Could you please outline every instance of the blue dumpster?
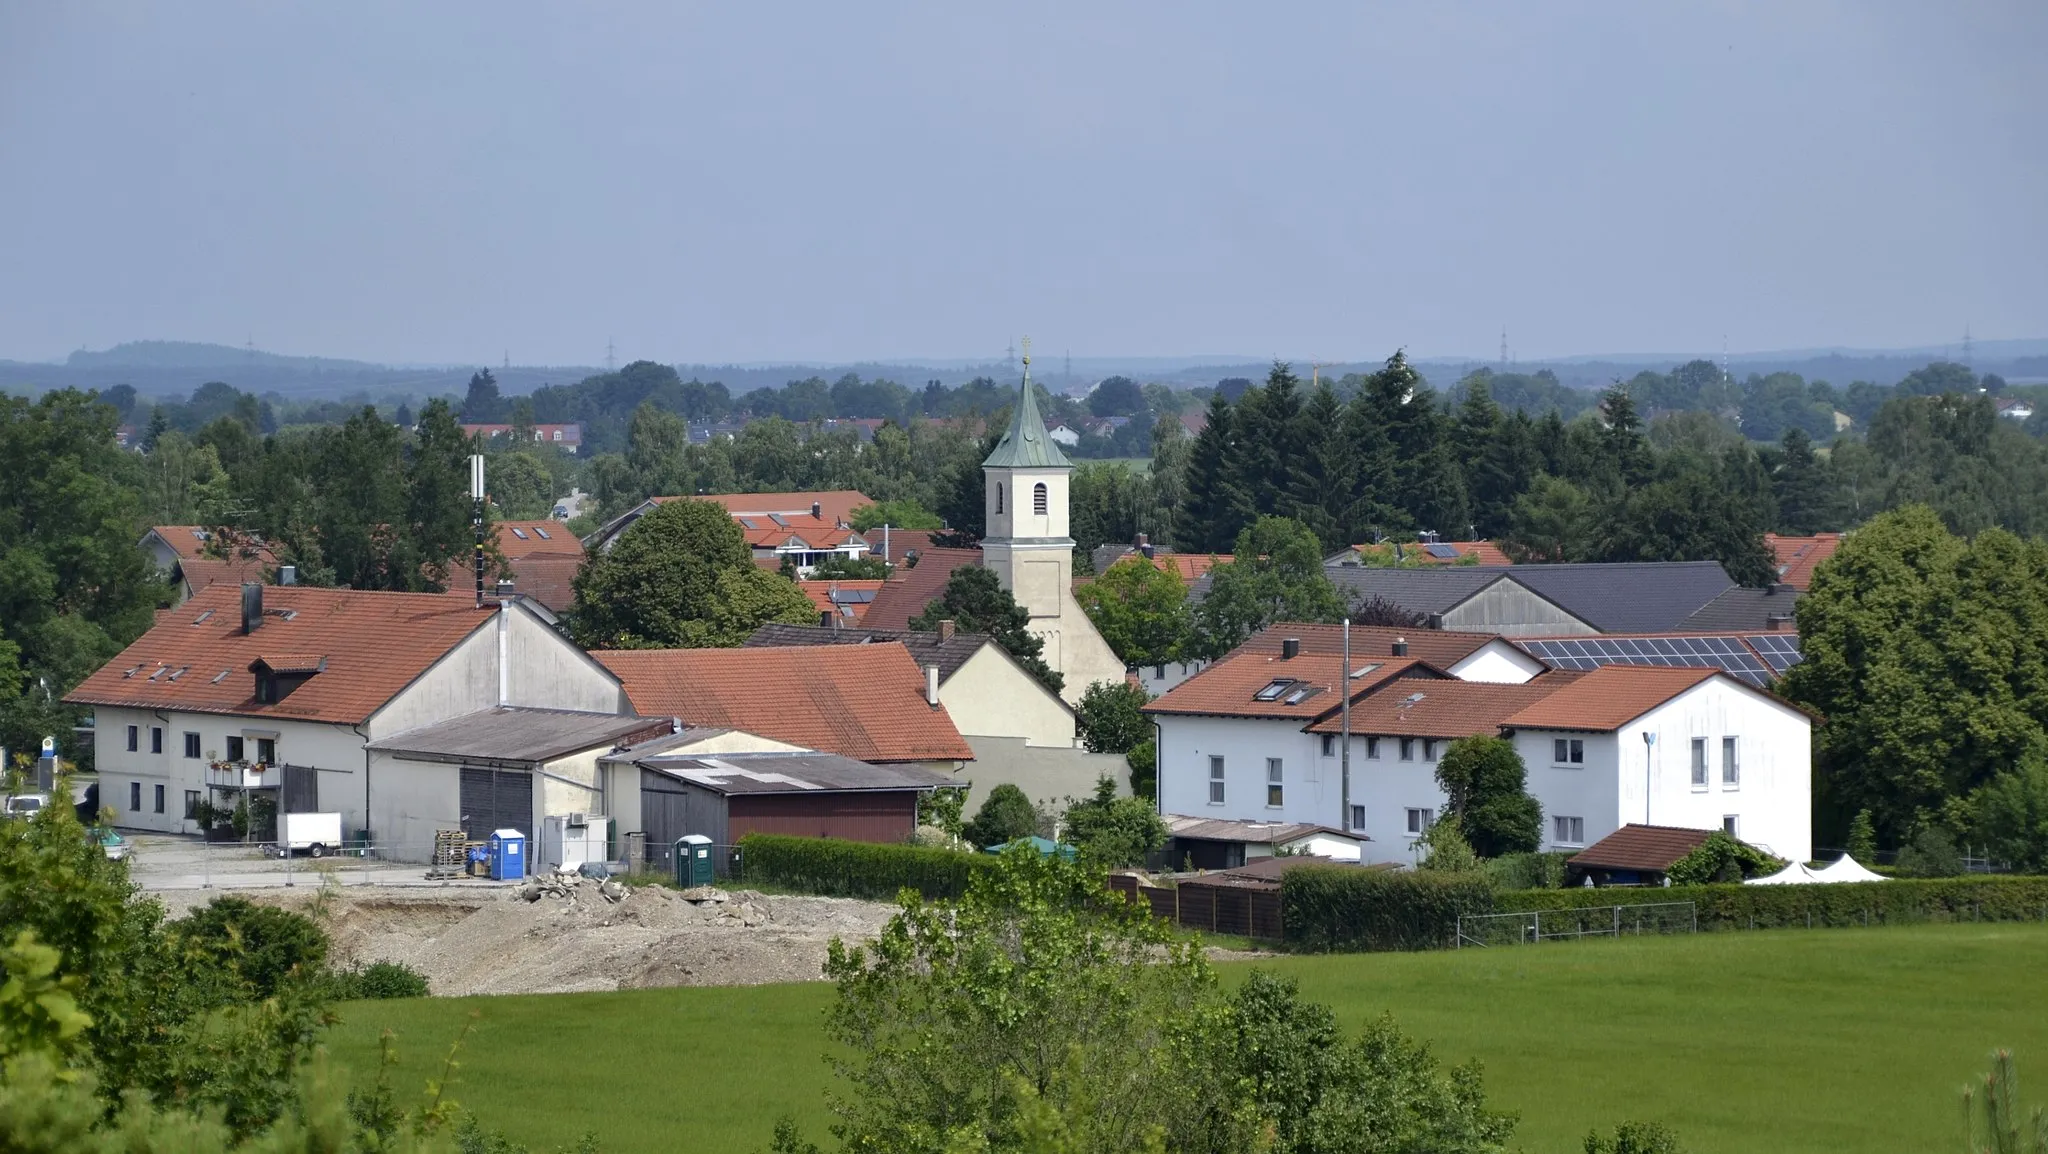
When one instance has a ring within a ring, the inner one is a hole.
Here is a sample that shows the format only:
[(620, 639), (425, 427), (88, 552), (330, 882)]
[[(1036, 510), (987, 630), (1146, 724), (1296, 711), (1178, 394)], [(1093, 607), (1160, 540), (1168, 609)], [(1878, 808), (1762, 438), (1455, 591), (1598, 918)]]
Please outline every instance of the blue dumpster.
[(512, 829), (502, 829), (494, 832), (488, 840), (488, 847), (490, 858), (490, 877), (495, 880), (518, 880), (526, 876), (526, 836), (519, 831)]

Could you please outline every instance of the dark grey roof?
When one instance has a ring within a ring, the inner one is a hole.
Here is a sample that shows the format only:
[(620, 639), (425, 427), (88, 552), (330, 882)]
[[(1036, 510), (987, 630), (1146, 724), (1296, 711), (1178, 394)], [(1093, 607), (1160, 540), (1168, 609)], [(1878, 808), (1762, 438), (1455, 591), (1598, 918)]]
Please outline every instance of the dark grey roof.
[(1340, 588), (1365, 596), (1377, 595), (1420, 614), (1445, 614), (1499, 579), (1511, 579), (1604, 634), (1670, 631), (1735, 584), (1717, 561), (1551, 564), (1504, 566), (1440, 566), (1405, 569), (1327, 564), (1325, 571)]
[(912, 630), (870, 629), (849, 625), (837, 628), (771, 623), (760, 627), (743, 643), (743, 647), (773, 647), (883, 643), (894, 641), (903, 643), (920, 667), (937, 664), (942, 681), (948, 679), (991, 639), (982, 633), (955, 632), (951, 639), (942, 641), (938, 633)]
[(737, 753), (689, 755), (653, 755), (636, 759), (639, 767), (724, 794), (923, 790), (960, 784), (951, 776), (909, 765), (875, 765), (828, 752), (796, 753)]
[(369, 749), (434, 760), (472, 760), (538, 762), (593, 748), (609, 748), (635, 736), (651, 737), (668, 733), (670, 719), (578, 711), (509, 707), (498, 707), (464, 715), (366, 743)]
[(1325, 571), (1338, 588), (1362, 598), (1380, 597), (1412, 612), (1427, 615), (1447, 613), (1502, 577), (1508, 570), (1499, 567), (1455, 566), (1404, 568), (1354, 566), (1326, 566)]
[(1679, 628), (1751, 632), (1769, 630), (1772, 617), (1790, 616), (1800, 595), (1798, 591), (1783, 586), (1767, 589), (1733, 586), (1679, 622)]

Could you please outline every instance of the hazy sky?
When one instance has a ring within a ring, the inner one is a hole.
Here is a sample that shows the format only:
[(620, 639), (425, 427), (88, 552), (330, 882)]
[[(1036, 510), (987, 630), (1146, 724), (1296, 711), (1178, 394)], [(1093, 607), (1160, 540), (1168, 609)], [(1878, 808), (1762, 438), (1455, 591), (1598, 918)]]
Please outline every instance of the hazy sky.
[(1517, 355), (1850, 345), (1876, 347), (2048, 334), (2048, 2), (1955, 0), (1717, 3), (1082, 3), (974, 4), (80, 3), (0, 3), (0, 357), (44, 359), (137, 338), (190, 339), (384, 361), (596, 363), (613, 337), (621, 357), (695, 362), (993, 355), (1021, 331), (1055, 354), (1377, 357), (1402, 344), (1418, 355), (1495, 354), (1503, 325)]

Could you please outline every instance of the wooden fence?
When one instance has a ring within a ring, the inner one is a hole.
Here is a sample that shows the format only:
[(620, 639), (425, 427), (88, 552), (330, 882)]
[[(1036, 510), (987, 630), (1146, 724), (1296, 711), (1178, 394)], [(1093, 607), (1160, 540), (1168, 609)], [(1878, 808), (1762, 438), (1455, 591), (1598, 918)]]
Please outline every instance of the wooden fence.
[(1275, 941), (1284, 938), (1279, 886), (1208, 885), (1192, 880), (1173, 887), (1142, 886), (1134, 876), (1118, 874), (1109, 878), (1111, 889), (1127, 896), (1131, 901), (1146, 901), (1154, 915), (1191, 929)]

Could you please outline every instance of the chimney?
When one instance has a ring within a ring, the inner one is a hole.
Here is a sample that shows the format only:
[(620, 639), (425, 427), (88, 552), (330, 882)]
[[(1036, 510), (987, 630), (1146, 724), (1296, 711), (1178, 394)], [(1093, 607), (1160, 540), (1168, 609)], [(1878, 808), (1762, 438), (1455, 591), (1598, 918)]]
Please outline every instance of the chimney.
[(819, 626), (823, 628), (828, 628), (834, 626), (836, 622), (836, 615), (834, 611), (828, 609), (819, 611)]
[(1301, 643), (1299, 638), (1290, 637), (1283, 639), (1281, 656), (1283, 660), (1291, 660), (1299, 656)]
[(503, 601), (512, 599), (515, 595), (515, 584), (513, 580), (501, 579), (495, 582), (495, 595), (498, 600)]
[(937, 632), (940, 642), (948, 642), (954, 637), (956, 629), (956, 621), (952, 619), (943, 619), (938, 622)]
[(815, 519), (822, 519), (822, 503), (814, 501), (811, 506), (811, 516)]
[(936, 708), (940, 705), (939, 690), (940, 673), (939, 666), (935, 664), (929, 664), (924, 667), (925, 677), (925, 695), (928, 706)]
[(1404, 657), (1408, 655), (1408, 644), (1405, 637), (1397, 637), (1392, 644), (1391, 649), (1391, 655), (1397, 657)]
[(277, 575), (277, 583), (281, 586), (295, 586), (298, 582), (297, 566), (287, 564), (279, 567)]
[(260, 583), (246, 582), (241, 585), (241, 629), (245, 635), (252, 634), (261, 626), (263, 614), (263, 587)]
[(1794, 617), (1791, 613), (1768, 615), (1766, 619), (1767, 629), (1771, 632), (1789, 632), (1794, 631), (1795, 627)]
[(1149, 539), (1149, 535), (1144, 533), (1138, 533), (1135, 537), (1135, 544), (1138, 549), (1142, 550), (1150, 544)]

